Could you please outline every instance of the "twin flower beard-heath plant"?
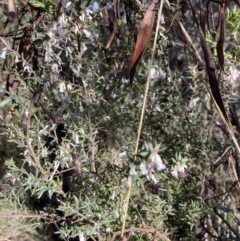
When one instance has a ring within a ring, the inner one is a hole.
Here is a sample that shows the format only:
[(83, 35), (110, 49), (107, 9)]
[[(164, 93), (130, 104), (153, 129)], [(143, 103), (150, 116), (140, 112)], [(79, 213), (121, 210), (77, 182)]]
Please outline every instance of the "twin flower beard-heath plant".
[[(136, 166), (133, 166), (130, 168), (128, 182), (129, 186), (131, 183), (131, 177), (134, 176), (138, 175), (138, 171), (141, 176), (146, 176), (148, 180), (149, 180), (156, 184), (157, 180), (155, 176), (154, 177), (154, 172), (156, 171), (160, 172), (166, 169), (166, 166), (163, 161), (159, 154), (155, 151), (149, 156), (149, 157), (147, 161), (140, 164), (138, 170), (136, 170)], [(186, 163), (188, 158), (184, 158), (181, 160), (172, 168), (171, 175), (178, 179), (179, 175), (182, 179), (186, 177), (186, 171), (188, 168)]]

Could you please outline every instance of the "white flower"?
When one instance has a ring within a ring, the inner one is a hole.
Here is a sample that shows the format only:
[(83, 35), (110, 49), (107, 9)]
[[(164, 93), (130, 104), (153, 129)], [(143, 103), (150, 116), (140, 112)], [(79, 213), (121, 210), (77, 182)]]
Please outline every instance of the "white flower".
[(79, 241), (85, 241), (85, 238), (83, 233), (81, 232), (79, 232)]
[(148, 174), (148, 170), (147, 167), (145, 163), (141, 163), (140, 166), (140, 171), (141, 175), (147, 175)]
[(103, 117), (104, 121), (107, 121), (111, 119), (111, 117), (107, 116), (105, 116)]
[(72, 86), (69, 82), (67, 85), (67, 90), (70, 91), (72, 90)]
[(132, 177), (133, 176), (137, 175), (137, 170), (136, 172), (135, 166), (132, 166), (129, 173)]
[(66, 91), (66, 87), (65, 83), (61, 82), (58, 87), (60, 93), (62, 93)]
[(161, 32), (160, 31), (160, 36), (163, 37), (164, 40), (167, 41), (167, 37)]
[(165, 24), (165, 22), (164, 15), (162, 13), (160, 20), (161, 24)]
[(177, 167), (176, 165), (171, 173), (173, 176), (177, 178), (178, 176), (178, 172)]
[(91, 134), (95, 135), (98, 134), (98, 129), (95, 129), (93, 133)]
[(121, 157), (126, 156), (126, 152), (121, 152), (120, 154), (119, 152), (119, 157)]
[(90, 33), (92, 32), (90, 32), (85, 29), (83, 31), (87, 38), (90, 38), (92, 34)]
[(85, 16), (85, 14), (83, 12), (79, 17), (79, 19), (83, 22), (84, 22)]
[(182, 159), (182, 160), (175, 165), (173, 171), (171, 173), (173, 176), (177, 178), (178, 176), (179, 173), (182, 178), (186, 177), (186, 169), (188, 169), (186, 163), (187, 159), (185, 158)]
[(24, 72), (30, 72), (30, 69), (28, 65), (25, 65), (24, 68)]
[(58, 66), (58, 64), (57, 63), (53, 63), (51, 67), (52, 72), (55, 73), (59, 73)]
[(52, 29), (55, 30), (57, 30), (57, 22), (55, 21), (53, 21), (52, 25)]
[(191, 145), (187, 143), (185, 146), (185, 151), (188, 152), (190, 151), (191, 147)]
[(15, 61), (13, 62), (18, 63), (19, 61), (19, 56), (17, 55), (16, 54)]
[(235, 90), (236, 92), (237, 87), (238, 89), (239, 83), (238, 79), (240, 76), (240, 71), (231, 66), (230, 68), (230, 72), (229, 79), (231, 85), (234, 91)]
[(77, 133), (75, 136), (75, 144), (79, 144), (80, 143), (79, 139), (79, 135)]
[(153, 152), (150, 156), (150, 158), (149, 158), (151, 162), (156, 169), (157, 171), (161, 171), (165, 169), (166, 169), (166, 167), (158, 153), (155, 152), (157, 151)]
[(63, 115), (63, 119), (65, 120), (71, 115), (68, 113)]
[(112, 93), (111, 96), (114, 100), (117, 96), (115, 93)]
[(114, 189), (113, 192), (110, 198), (113, 200), (115, 199), (116, 193)]
[(31, 138), (29, 138), (27, 143), (29, 144), (27, 145), (31, 145), (33, 139)]
[(66, 9), (70, 7), (72, 3), (72, 2), (69, 1), (66, 5)]
[(159, 76), (161, 79), (165, 79), (166, 77), (166, 72), (161, 69), (159, 69)]
[(179, 164), (178, 169), (179, 173), (185, 173), (185, 169), (187, 169), (187, 166), (185, 162), (183, 162)]
[(48, 154), (48, 152), (47, 148), (42, 148), (41, 157), (43, 158), (47, 156)]
[(81, 102), (80, 103), (79, 110), (80, 112), (84, 112), (84, 109)]
[(154, 79), (158, 77), (158, 74), (156, 70), (154, 69), (156, 68), (151, 68), (149, 76), (150, 79)]
[(83, 80), (82, 82), (85, 89), (87, 86), (88, 86), (86, 82), (86, 81)]

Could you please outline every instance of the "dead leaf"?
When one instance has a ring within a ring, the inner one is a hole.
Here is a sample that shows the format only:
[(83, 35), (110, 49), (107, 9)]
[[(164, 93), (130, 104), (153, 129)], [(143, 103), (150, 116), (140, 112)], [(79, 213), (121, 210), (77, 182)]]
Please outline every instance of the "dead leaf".
[(225, 27), (225, 23), (224, 8), (224, 4), (220, 4), (222, 5), (219, 5), (219, 23), (217, 35), (217, 54), (220, 65), (222, 70), (224, 70), (224, 52), (223, 47), (224, 43)]
[(155, 0), (153, 0), (151, 4), (148, 8), (146, 12), (138, 33), (137, 40), (130, 67), (130, 83), (132, 88), (132, 86), (134, 77), (136, 69), (136, 68), (142, 57), (142, 56), (146, 50), (150, 41), (153, 30), (155, 19)]

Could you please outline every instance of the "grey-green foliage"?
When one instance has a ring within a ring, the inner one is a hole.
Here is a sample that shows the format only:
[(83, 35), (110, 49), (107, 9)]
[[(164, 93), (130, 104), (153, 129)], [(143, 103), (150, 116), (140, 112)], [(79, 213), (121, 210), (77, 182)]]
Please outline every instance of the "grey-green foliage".
[[(40, 204), (45, 208), (30, 222), (43, 225), (41, 232), (45, 231), (46, 235), (51, 235), (51, 227), (64, 240), (80, 235), (98, 237), (108, 241), (114, 232), (121, 230), (129, 181), (132, 181), (132, 190), (126, 222), (126, 227), (153, 228), (166, 235), (172, 240), (195, 240), (195, 234), (199, 234), (202, 229), (199, 220), (206, 217), (206, 213), (213, 214), (209, 210), (214, 204), (208, 196), (215, 196), (207, 186), (211, 177), (209, 164), (220, 156), (226, 148), (233, 148), (231, 143), (214, 124), (216, 117), (207, 91), (203, 83), (204, 73), (199, 71), (188, 52), (184, 53), (180, 51), (174, 57), (183, 56), (185, 62), (183, 69), (171, 67), (172, 57), (170, 53), (175, 52), (174, 38), (178, 36), (170, 27), (168, 18), (165, 27), (170, 30), (159, 37), (153, 70), (157, 73), (152, 77), (138, 155), (133, 155), (134, 151), (147, 73), (149, 69), (150, 46), (138, 68), (133, 90), (129, 88), (128, 74), (130, 58), (134, 45), (134, 37), (131, 30), (138, 28), (130, 25), (125, 16), (118, 23), (118, 32), (110, 48), (105, 48), (111, 32), (111, 23), (107, 18), (105, 9), (94, 14), (87, 8), (83, 8), (76, 2), (64, 7), (57, 20), (53, 16), (52, 2), (42, 6), (42, 20), (33, 24), (28, 38), (34, 43), (33, 52), (17, 54), (19, 50), (8, 47), (8, 63), (13, 63), (17, 55), (20, 60), (20, 65), (15, 64), (12, 70), (20, 84), (18, 92), (10, 91), (9, 98), (16, 113), (16, 117), (8, 123), (4, 132), (10, 142), (15, 143), (16, 154), (5, 160), (9, 181), (3, 196), (18, 197), (20, 206), (34, 213)], [(61, 140), (57, 138), (56, 124), (64, 123), (67, 127), (67, 133)], [(135, 240), (152, 240), (151, 234), (136, 233), (130, 237)], [(133, 10), (139, 5), (131, 5), (132, 18), (139, 19), (139, 12)], [(34, 51), (38, 52), (38, 67), (34, 69)], [(69, 193), (63, 193), (63, 185), (67, 185)], [(231, 231), (227, 230), (223, 235), (232, 237)], [(40, 218), (45, 220), (44, 224), (39, 224)], [(5, 105), (11, 103), (5, 100), (1, 103)], [(226, 103), (230, 100), (226, 95)], [(101, 7), (106, 4), (103, 0)], [(109, 11), (110, 18), (113, 13)]]

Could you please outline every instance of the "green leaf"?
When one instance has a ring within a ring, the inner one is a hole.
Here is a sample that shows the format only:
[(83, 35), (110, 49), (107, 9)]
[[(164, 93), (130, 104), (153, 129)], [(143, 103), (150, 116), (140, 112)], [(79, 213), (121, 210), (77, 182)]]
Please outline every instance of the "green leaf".
[(0, 102), (0, 107), (2, 107), (6, 105), (13, 100), (11, 98), (7, 98), (5, 99), (4, 100)]

